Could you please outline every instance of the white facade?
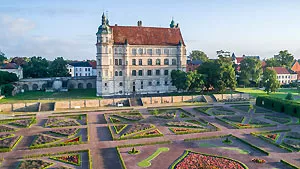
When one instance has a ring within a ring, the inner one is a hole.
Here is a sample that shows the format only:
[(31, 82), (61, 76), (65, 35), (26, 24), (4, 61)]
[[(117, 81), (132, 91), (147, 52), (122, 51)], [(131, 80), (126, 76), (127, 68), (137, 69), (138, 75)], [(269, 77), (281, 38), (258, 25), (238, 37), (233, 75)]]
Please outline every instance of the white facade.
[(106, 20), (104, 18), (97, 34), (97, 42), (96, 46), (97, 50), (97, 95), (100, 96), (123, 95), (128, 95), (134, 93), (139, 93), (143, 94), (152, 93), (162, 93), (176, 91), (176, 88), (171, 83), (171, 70), (178, 70), (186, 71), (186, 50), (184, 45), (180, 44), (176, 46), (146, 45), (131, 45), (127, 43), (122, 45), (118, 44), (114, 44), (113, 30), (106, 24)]
[(93, 70), (91, 66), (89, 67), (74, 66), (69, 64), (68, 63), (67, 68), (68, 70), (71, 76), (71, 77), (84, 76), (96, 76), (96, 74), (93, 74)]
[(23, 69), (20, 65), (17, 69), (0, 69), (0, 71), (6, 71), (7, 72), (16, 74), (16, 75), (19, 79), (23, 79)]
[(280, 83), (281, 84), (289, 84), (295, 81), (297, 81), (297, 74), (277, 74), (277, 79)]

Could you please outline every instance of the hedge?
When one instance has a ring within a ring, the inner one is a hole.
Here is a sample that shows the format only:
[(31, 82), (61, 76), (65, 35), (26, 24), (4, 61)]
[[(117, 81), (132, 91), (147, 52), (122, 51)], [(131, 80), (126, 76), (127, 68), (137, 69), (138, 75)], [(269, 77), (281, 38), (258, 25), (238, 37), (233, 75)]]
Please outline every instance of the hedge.
[(116, 147), (117, 154), (121, 163), (123, 169), (127, 169), (127, 168), (123, 159), (121, 155), (118, 147)]
[(195, 141), (202, 140), (211, 139), (220, 138), (229, 137), (233, 135), (231, 134), (227, 134), (229, 135), (224, 135), (212, 136), (204, 137), (192, 138), (184, 139), (185, 142)]
[(245, 144), (246, 144), (255, 149), (261, 152), (262, 153), (266, 154), (268, 156), (269, 154), (270, 153), (266, 151), (248, 142), (243, 139), (239, 138), (235, 136), (231, 136), (242, 142)]
[(256, 100), (256, 105), (262, 107), (278, 112), (282, 112), (286, 114), (300, 118), (300, 103), (299, 103), (295, 101), (286, 100), (278, 98), (276, 98), (268, 96), (258, 96)]
[(173, 142), (171, 141), (160, 141), (156, 142), (150, 142), (146, 143), (134, 144), (129, 144), (117, 146), (119, 148), (134, 147), (142, 146), (149, 145), (165, 144), (170, 144)]
[(298, 169), (300, 168), (286, 161), (281, 159), (280, 162), (283, 163), (288, 166), (294, 169)]

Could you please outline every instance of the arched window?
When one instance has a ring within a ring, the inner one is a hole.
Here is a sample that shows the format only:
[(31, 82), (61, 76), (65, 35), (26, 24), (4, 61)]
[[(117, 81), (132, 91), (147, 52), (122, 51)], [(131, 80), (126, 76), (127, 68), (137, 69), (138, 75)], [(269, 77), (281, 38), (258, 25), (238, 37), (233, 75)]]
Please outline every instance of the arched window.
[(164, 65), (169, 65), (169, 59), (164, 59)]
[(148, 65), (152, 65), (152, 59), (148, 59)]
[(119, 71), (119, 76), (122, 76), (122, 71)]
[(118, 71), (115, 71), (115, 76), (118, 76)]
[(160, 59), (156, 59), (156, 65), (161, 65), (161, 60)]
[(176, 59), (172, 59), (172, 65), (176, 65)]
[(120, 81), (119, 86), (123, 86), (123, 83), (121, 82)]

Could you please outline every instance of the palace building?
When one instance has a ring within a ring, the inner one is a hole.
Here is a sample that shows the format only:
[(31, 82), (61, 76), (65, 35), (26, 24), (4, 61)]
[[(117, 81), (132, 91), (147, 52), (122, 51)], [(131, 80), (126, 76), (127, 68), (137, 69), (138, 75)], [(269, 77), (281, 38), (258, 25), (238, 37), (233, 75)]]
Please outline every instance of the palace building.
[(138, 21), (137, 26), (110, 26), (108, 20), (103, 13), (102, 18), (102, 24), (98, 27), (96, 49), (97, 47), (97, 96), (129, 95), (136, 93), (140, 94), (155, 93), (163, 93), (176, 91), (176, 89), (171, 82), (171, 70), (186, 70), (186, 48), (179, 26), (172, 20), (169, 28), (153, 27), (145, 27), (142, 25), (142, 21)]

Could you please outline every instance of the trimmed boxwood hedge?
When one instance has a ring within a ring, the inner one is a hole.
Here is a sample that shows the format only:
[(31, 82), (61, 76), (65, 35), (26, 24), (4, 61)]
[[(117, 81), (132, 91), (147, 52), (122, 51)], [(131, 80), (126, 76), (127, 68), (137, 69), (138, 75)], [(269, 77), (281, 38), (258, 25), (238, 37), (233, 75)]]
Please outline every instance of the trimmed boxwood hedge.
[(299, 103), (295, 101), (285, 100), (268, 96), (258, 96), (256, 100), (256, 105), (259, 106), (278, 112), (282, 112), (286, 114), (300, 118), (300, 103)]

